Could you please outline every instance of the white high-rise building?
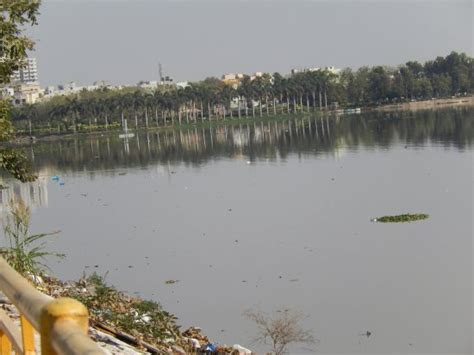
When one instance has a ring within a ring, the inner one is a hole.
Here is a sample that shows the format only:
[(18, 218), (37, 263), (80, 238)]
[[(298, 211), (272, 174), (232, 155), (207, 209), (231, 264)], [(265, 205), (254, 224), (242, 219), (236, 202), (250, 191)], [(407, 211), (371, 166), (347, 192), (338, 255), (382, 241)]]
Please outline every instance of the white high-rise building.
[(14, 83), (18, 83), (29, 84), (38, 83), (38, 75), (36, 58), (28, 58), (25, 67), (14, 72), (12, 76), (12, 82)]

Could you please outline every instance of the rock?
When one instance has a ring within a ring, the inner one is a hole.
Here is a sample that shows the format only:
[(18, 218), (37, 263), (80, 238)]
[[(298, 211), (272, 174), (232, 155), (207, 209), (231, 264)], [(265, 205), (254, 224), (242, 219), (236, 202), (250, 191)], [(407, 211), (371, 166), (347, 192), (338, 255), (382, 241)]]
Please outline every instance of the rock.
[(178, 346), (175, 345), (171, 347), (172, 351), (173, 354), (186, 355), (186, 351), (182, 348)]
[(200, 349), (201, 346), (198, 340), (194, 338), (187, 338), (188, 343), (194, 348), (192, 349)]
[(44, 285), (44, 281), (42, 277), (40, 276), (29, 273), (28, 272), (27, 276), (35, 285), (40, 286)]
[(233, 350), (232, 354), (244, 355), (248, 355), (252, 354), (252, 351), (238, 344), (234, 344), (232, 348)]
[(144, 323), (148, 323), (150, 322), (152, 318), (148, 315), (143, 315), (141, 318), (141, 319)]

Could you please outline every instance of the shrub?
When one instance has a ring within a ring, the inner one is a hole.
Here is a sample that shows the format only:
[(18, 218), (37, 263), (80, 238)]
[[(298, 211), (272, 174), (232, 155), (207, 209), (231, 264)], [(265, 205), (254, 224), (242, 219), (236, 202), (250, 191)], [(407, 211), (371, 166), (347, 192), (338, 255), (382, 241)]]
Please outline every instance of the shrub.
[(48, 267), (43, 262), (45, 258), (51, 256), (63, 258), (65, 254), (50, 252), (46, 251), (46, 243), (45, 238), (59, 233), (59, 232), (35, 234), (30, 235), (30, 218), (31, 214), (29, 209), (21, 199), (19, 200), (12, 200), (10, 203), (10, 211), (4, 220), (4, 234), (9, 246), (1, 249), (0, 252), (5, 259), (14, 269), (25, 277), (35, 280), (42, 276)]

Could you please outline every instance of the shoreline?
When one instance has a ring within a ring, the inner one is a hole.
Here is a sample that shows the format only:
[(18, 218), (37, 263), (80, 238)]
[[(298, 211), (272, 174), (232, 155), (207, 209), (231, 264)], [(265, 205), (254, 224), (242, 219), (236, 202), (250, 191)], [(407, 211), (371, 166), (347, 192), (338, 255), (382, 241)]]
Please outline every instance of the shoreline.
[[(244, 124), (271, 121), (279, 121), (291, 118), (302, 118), (311, 115), (321, 116), (342, 115), (350, 113), (341, 113), (341, 110), (330, 110), (289, 113), (279, 113), (275, 115), (251, 116), (245, 116), (230, 118), (201, 121), (163, 126), (151, 126), (147, 128), (143, 127), (136, 129), (131, 129), (132, 132), (138, 132), (143, 131), (156, 132), (196, 128), (205, 128), (223, 126), (232, 126)], [(426, 110), (434, 110), (452, 107), (465, 107), (474, 106), (474, 95), (461, 97), (445, 98), (410, 102), (377, 106), (368, 106), (360, 108), (360, 113), (375, 112), (417, 111)], [(30, 144), (39, 141), (54, 141), (79, 137), (102, 136), (117, 134), (122, 132), (121, 128), (114, 128), (116, 129), (86, 131), (75, 133), (70, 132), (62, 134), (47, 134), (40, 136), (29, 137), (28, 135), (20, 135), (15, 140), (5, 143), (8, 145), (21, 145)]]
[(384, 105), (379, 107), (375, 107), (374, 110), (383, 112), (402, 111), (414, 111), (434, 109), (451, 107), (468, 106), (474, 106), (474, 95), (469, 96), (448, 98), (417, 101), (395, 104)]
[[(163, 309), (159, 303), (131, 295), (105, 283), (105, 279), (94, 273), (75, 281), (63, 281), (51, 276), (43, 275), (36, 278), (32, 283), (39, 291), (54, 298), (63, 297), (69, 297), (77, 300), (86, 306), (89, 312), (89, 335), (102, 349), (111, 354), (125, 354), (129, 355), (148, 354), (174, 354), (178, 355), (195, 354), (206, 354), (208, 346), (216, 348), (214, 352), (219, 354), (250, 353), (248, 349), (237, 344), (229, 346), (210, 339), (200, 327), (192, 326), (182, 331), (177, 317)], [(20, 313), (15, 305), (0, 291), (0, 305), (9, 317), (19, 326)], [(36, 349), (40, 349), (40, 338), (39, 333), (35, 332)], [(242, 353), (241, 349), (247, 350)]]

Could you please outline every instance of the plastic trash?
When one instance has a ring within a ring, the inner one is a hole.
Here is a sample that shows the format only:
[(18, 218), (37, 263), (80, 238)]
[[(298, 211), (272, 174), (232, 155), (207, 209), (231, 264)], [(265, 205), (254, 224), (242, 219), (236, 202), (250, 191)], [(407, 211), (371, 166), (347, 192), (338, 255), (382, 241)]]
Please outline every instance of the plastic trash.
[(252, 351), (238, 344), (234, 344), (232, 348), (233, 350), (238, 352), (239, 355), (248, 355), (252, 354)]
[(193, 348), (194, 349), (200, 349), (200, 344), (198, 340), (194, 338), (188, 338), (188, 341)]
[(66, 184), (64, 182), (60, 182), (59, 184), (60, 186), (64, 186)]
[(54, 181), (59, 181), (60, 179), (60, 177), (56, 175), (52, 177), (51, 180)]
[(206, 352), (210, 352), (212, 353), (216, 352), (217, 348), (217, 345), (213, 343), (210, 343), (206, 344), (202, 350)]

